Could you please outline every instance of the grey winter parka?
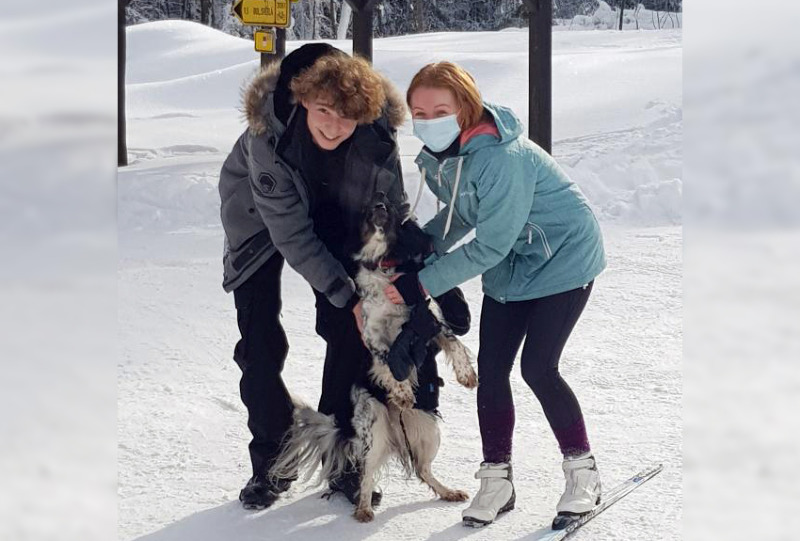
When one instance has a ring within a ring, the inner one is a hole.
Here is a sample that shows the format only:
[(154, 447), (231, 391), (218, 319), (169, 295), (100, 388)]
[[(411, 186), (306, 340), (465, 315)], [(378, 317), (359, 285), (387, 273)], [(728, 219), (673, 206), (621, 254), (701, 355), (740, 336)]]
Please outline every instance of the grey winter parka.
[[(244, 110), (249, 127), (240, 137), (223, 165), (220, 176), (221, 218), (225, 236), (223, 289), (230, 292), (243, 283), (277, 251), (316, 290), (324, 294), (334, 306), (344, 307), (355, 291), (355, 286), (341, 262), (332, 255), (315, 233), (311, 217), (309, 191), (298, 166), (290, 157), (297, 155), (296, 142), (284, 136), (287, 127), (275, 116), (273, 104), (274, 93), (281, 67), (276, 63), (261, 72), (244, 92)], [(371, 125), (359, 126), (354, 133), (346, 162), (346, 178), (342, 179), (343, 194), (354, 208), (360, 208), (378, 191), (383, 191), (395, 204), (406, 204), (395, 131), (405, 120), (406, 107), (402, 97), (389, 81), (384, 78), (384, 86), (387, 99), (382, 117)]]

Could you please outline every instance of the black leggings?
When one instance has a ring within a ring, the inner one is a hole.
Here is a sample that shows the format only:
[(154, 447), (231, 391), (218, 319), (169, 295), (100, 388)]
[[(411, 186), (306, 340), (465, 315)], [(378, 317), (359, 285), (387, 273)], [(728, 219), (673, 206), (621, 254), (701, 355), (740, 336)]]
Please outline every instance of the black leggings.
[(505, 462), (510, 461), (515, 418), (510, 376), (514, 359), (524, 339), (521, 361), (522, 377), (537, 397), (564, 455), (568, 456), (580, 454), (590, 449), (581, 410), (575, 395), (559, 373), (558, 366), (563, 349), (588, 300), (593, 285), (591, 281), (587, 286), (542, 298), (502, 304), (484, 295), (480, 324), (478, 408), (484, 458), (488, 462)]

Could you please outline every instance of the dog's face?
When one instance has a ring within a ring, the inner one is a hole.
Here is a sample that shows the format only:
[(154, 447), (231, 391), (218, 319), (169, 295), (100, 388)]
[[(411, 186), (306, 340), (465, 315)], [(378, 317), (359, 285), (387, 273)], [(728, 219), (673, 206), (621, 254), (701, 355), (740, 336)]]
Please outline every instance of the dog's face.
[(364, 211), (361, 223), (361, 234), (362, 248), (358, 258), (364, 263), (376, 263), (392, 251), (397, 241), (398, 234), (401, 224), (401, 218), (398, 211), (388, 200), (385, 193), (377, 192)]

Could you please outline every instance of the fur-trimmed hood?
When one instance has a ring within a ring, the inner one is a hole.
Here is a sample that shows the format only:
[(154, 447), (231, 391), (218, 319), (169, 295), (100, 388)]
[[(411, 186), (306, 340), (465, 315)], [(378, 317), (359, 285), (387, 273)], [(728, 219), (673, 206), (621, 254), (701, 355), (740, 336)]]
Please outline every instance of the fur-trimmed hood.
[[(274, 62), (259, 72), (243, 91), (243, 99), (242, 110), (249, 126), (250, 132), (254, 135), (260, 135), (269, 131), (272, 123), (281, 123), (275, 116), (272, 110), (270, 97), (275, 89), (280, 75), (280, 63)], [(404, 123), (407, 112), (407, 108), (403, 96), (395, 86), (385, 76), (381, 75), (386, 99), (383, 114), (391, 127), (397, 129)]]

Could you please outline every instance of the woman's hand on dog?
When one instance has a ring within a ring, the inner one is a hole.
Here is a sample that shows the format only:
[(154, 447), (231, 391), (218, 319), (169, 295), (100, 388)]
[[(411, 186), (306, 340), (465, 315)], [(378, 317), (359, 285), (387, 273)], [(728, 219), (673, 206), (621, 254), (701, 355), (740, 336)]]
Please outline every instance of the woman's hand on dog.
[[(390, 278), (392, 284), (385, 287), (384, 291), (388, 299), (394, 304), (417, 304), (429, 295), (429, 294), (418, 281), (416, 273), (398, 273)], [(406, 291), (405, 295), (401, 292), (401, 288)], [(400, 284), (396, 285), (394, 284), (400, 279)], [(414, 290), (415, 284), (419, 294)]]
[(362, 307), (363, 305), (363, 301), (359, 300), (352, 309), (353, 314), (355, 318), (357, 327), (363, 342), (363, 333), (364, 327)]
[[(385, 293), (388, 299), (394, 304), (404, 304), (405, 302), (401, 294), (393, 284), (385, 286)], [(393, 275), (392, 280), (397, 279)], [(398, 277), (400, 275), (395, 275)]]

